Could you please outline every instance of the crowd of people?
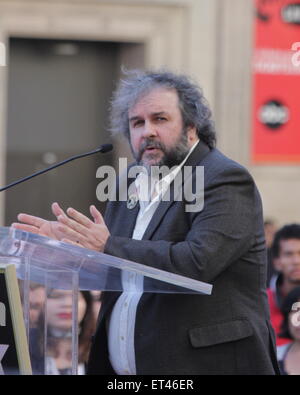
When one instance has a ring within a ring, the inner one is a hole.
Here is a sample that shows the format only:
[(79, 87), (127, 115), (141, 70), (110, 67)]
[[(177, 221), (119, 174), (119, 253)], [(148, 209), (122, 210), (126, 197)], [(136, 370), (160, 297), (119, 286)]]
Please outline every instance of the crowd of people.
[(282, 375), (296, 375), (300, 374), (300, 224), (295, 223), (286, 225), (276, 230), (276, 224), (272, 221), (266, 221), (265, 226), (266, 242), (268, 250), (268, 289), (267, 289), (271, 318), (271, 322), (276, 334), (277, 356)]

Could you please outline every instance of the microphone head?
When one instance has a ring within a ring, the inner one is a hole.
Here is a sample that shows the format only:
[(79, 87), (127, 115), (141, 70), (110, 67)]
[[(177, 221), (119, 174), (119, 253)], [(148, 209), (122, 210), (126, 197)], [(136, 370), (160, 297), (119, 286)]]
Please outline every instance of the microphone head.
[(111, 144), (104, 144), (100, 146), (99, 149), (100, 152), (105, 153), (112, 151), (113, 147), (113, 145)]

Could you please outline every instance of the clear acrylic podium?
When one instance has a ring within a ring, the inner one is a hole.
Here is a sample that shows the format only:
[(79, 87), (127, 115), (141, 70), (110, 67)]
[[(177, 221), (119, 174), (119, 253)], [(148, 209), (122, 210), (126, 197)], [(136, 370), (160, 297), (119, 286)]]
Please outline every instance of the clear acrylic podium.
[(69, 339), (70, 343), (71, 374), (78, 374), (78, 338), (79, 332), (78, 313), (78, 299), (80, 291), (89, 290), (131, 292), (128, 279), (133, 276), (142, 281), (142, 292), (158, 293), (211, 294), (212, 285), (137, 263), (82, 248), (11, 228), (0, 227), (0, 263), (15, 263), (20, 286), (24, 317), (32, 367), (34, 374), (59, 374), (54, 364), (55, 344), (60, 338)]

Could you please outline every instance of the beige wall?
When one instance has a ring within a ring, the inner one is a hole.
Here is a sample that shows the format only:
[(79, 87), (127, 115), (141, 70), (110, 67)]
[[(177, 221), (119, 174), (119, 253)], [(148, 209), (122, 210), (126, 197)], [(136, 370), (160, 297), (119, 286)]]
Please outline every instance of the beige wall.
[[(175, 71), (183, 71), (193, 76), (201, 84), (214, 112), (218, 131), (218, 146), (226, 154), (247, 166), (254, 176), (262, 193), (266, 215), (277, 218), (280, 223), (287, 221), (295, 221), (300, 192), (298, 182), (300, 167), (285, 166), (281, 167), (253, 166), (249, 161), (249, 154), (251, 107), (251, 70), (252, 24), (253, 13), (252, 0), (109, 0), (66, 0), (62, 1), (48, 0), (12, 0), (6, 1), (0, 0), (0, 40), (5, 42), (10, 35), (22, 37), (68, 38), (94, 40), (106, 40), (122, 42), (136, 42), (143, 46), (146, 67), (168, 67)], [(5, 144), (6, 68), (0, 68), (0, 185), (5, 184)], [(2, 193), (0, 197), (0, 222), (3, 221), (4, 206)], [(121, 56), (121, 62), (131, 56), (124, 45), (124, 52)], [(140, 52), (141, 46), (136, 46), (135, 57)]]

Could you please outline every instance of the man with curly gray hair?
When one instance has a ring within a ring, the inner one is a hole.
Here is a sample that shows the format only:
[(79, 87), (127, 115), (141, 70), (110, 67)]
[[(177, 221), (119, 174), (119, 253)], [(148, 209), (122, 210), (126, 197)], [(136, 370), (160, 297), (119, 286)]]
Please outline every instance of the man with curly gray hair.
[[(209, 108), (199, 87), (187, 77), (165, 71), (161, 72), (132, 72), (124, 78), (112, 100), (111, 132), (124, 134), (128, 139), (136, 163), (147, 168), (146, 174), (139, 174), (130, 184), (134, 186), (136, 200), (108, 202), (104, 220), (96, 207), (91, 206), (92, 221), (72, 208), (65, 213), (57, 204), (53, 204), (53, 212), (57, 217), (59, 234), (48, 223), (35, 221), (36, 233), (58, 238), (64, 233), (64, 240), (77, 240), (81, 246), (173, 273), (213, 284), (213, 293), (208, 296), (192, 294), (163, 294), (144, 292), (144, 278), (136, 273), (122, 277), (123, 293), (103, 293), (99, 322), (91, 350), (88, 372), (92, 374), (153, 374), (273, 374), (278, 372), (273, 331), (269, 322), (269, 312), (265, 288), (266, 280), (266, 257), (261, 200), (253, 179), (246, 169), (228, 158), (215, 148), (215, 133)], [(199, 168), (204, 169), (204, 204), (196, 210), (187, 211), (185, 199), (175, 200), (174, 184), (180, 178), (183, 190), (188, 182), (199, 183)], [(153, 167), (169, 167), (167, 175), (154, 183), (148, 194), (149, 200), (141, 199), (149, 174)], [(188, 180), (183, 176), (187, 167), (192, 169)], [(166, 190), (170, 191), (170, 200), (163, 200)], [(26, 223), (27, 216), (18, 219)], [(162, 189), (155, 188), (162, 182)]]
[[(159, 165), (165, 165), (170, 167), (179, 164), (186, 156), (190, 148), (188, 142), (187, 135), (189, 128), (194, 128), (197, 137), (211, 148), (214, 147), (216, 139), (214, 127), (211, 117), (211, 112), (200, 88), (185, 75), (176, 75), (170, 72), (150, 72), (132, 71), (126, 73), (127, 79), (122, 80), (120, 85), (113, 97), (110, 116), (111, 126), (111, 131), (113, 135), (122, 134), (128, 139), (134, 157), (138, 163), (147, 167), (146, 163), (142, 161), (138, 153), (133, 149), (130, 132), (132, 122), (129, 118), (130, 111), (139, 100), (155, 90), (163, 90), (171, 92), (176, 92), (176, 104), (181, 114), (182, 132), (169, 151), (164, 152), (164, 157), (159, 161), (154, 164)], [(145, 145), (140, 148), (144, 149), (147, 147), (147, 143), (153, 143), (153, 139), (145, 139)], [(163, 143), (156, 141), (156, 147), (164, 151)]]
[(186, 75), (176, 75), (170, 72), (150, 72), (132, 71), (126, 73), (127, 79), (122, 80), (112, 99), (110, 119), (111, 123), (111, 132), (114, 134), (124, 134), (129, 140), (130, 132), (128, 118), (129, 109), (136, 103), (138, 99), (156, 88), (162, 88), (176, 91), (178, 96), (178, 102), (183, 120), (183, 127), (186, 128), (192, 125), (196, 127), (198, 137), (212, 149), (215, 145), (216, 140), (211, 111), (207, 102), (199, 86), (191, 81)]
[(162, 202), (146, 206), (140, 201), (139, 207), (129, 208), (119, 203), (111, 203), (106, 212), (105, 221), (111, 231), (103, 249), (107, 253), (196, 279), (211, 282), (214, 287), (213, 296), (195, 296), (143, 294), (142, 280), (137, 276), (132, 280), (130, 293), (125, 291), (117, 297), (107, 293), (102, 297), (104, 309), (100, 315), (99, 325), (90, 359), (89, 373), (147, 374), (272, 374), (278, 371), (274, 348), (274, 335), (268, 322), (269, 316), (264, 287), (265, 261), (263, 242), (263, 225), (260, 199), (252, 178), (247, 171), (215, 149), (216, 137), (210, 109), (199, 87), (186, 76), (167, 72), (128, 72), (113, 97), (111, 111), (111, 130), (113, 134), (123, 134), (128, 140), (136, 163), (144, 166), (149, 170), (156, 166), (205, 166), (205, 205), (201, 213), (187, 214), (182, 203), (171, 201), (164, 207)]

